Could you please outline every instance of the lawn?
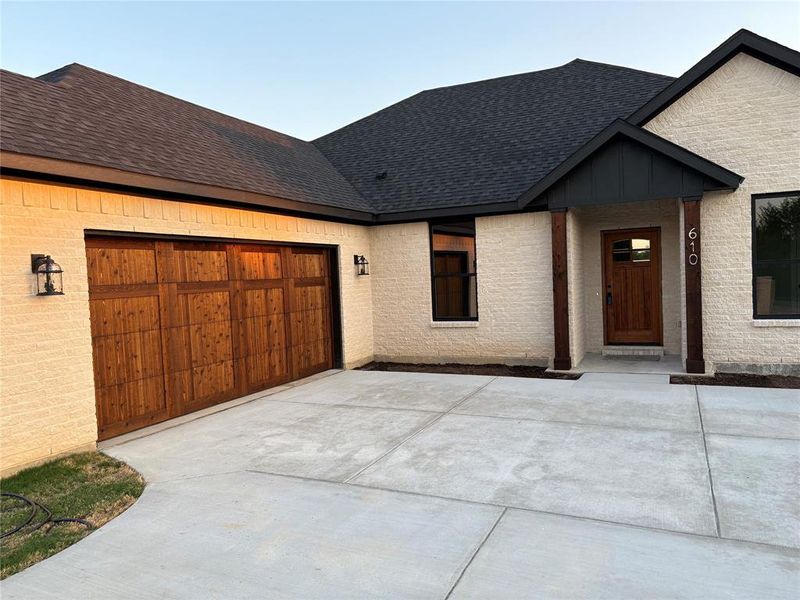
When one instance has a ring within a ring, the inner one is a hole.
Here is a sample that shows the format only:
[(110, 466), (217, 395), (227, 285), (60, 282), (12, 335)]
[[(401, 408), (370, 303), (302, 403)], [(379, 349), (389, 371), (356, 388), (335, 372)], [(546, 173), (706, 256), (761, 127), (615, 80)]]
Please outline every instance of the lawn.
[[(0, 579), (5, 578), (68, 547), (128, 508), (144, 490), (144, 482), (141, 475), (125, 464), (95, 451), (68, 456), (45, 464), (27, 469), (0, 481), (0, 490), (4, 493), (19, 494), (43, 506), (52, 513), (52, 519), (84, 519), (90, 526), (74, 522), (48, 522), (37, 528), (48, 516), (42, 508), (37, 510), (32, 521), (16, 533), (3, 537), (0, 541)], [(16, 498), (3, 496), (0, 500), (0, 530), (5, 534), (27, 520), (31, 512), (31, 506)]]

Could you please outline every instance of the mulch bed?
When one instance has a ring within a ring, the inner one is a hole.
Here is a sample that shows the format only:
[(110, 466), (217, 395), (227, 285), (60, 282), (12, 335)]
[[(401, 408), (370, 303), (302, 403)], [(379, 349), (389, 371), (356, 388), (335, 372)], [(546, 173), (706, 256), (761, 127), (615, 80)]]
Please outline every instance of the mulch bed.
[(774, 388), (800, 389), (800, 377), (791, 376), (724, 373), (717, 373), (712, 376), (674, 375), (670, 376), (670, 383), (679, 384), (753, 387)]
[(580, 374), (572, 374), (547, 372), (545, 367), (535, 366), (512, 366), (500, 364), (488, 364), (476, 365), (452, 363), (438, 364), (380, 362), (371, 362), (359, 368), (359, 370), (433, 373), (501, 376), (574, 380), (579, 378)]

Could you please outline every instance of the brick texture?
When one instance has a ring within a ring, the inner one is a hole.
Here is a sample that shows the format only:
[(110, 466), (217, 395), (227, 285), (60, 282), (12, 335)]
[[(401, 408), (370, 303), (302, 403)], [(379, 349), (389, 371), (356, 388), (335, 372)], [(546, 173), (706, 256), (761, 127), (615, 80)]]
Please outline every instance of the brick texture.
[(704, 347), (706, 360), (721, 370), (735, 369), (739, 364), (766, 365), (768, 369), (786, 372), (800, 371), (800, 327), (756, 327), (752, 319), (751, 212), (751, 194), (800, 190), (800, 78), (745, 54), (740, 53), (647, 124), (645, 128), (746, 177), (742, 185), (735, 193), (707, 193), (702, 202), (702, 272)]
[(432, 322), (432, 306), (428, 225), (423, 223), (374, 227), (372, 243), (374, 334), (376, 359), (403, 360), (426, 362), (494, 362), (547, 364), (553, 351), (550, 213), (536, 213), (476, 218), (476, 246), (479, 322), (440, 327)]
[[(0, 230), (2, 237), (0, 252), (0, 391), (3, 400), (0, 410), (0, 472), (6, 473), (48, 457), (91, 446), (97, 438), (84, 235), (85, 229), (174, 234), (288, 242), (337, 244), (340, 255), (340, 278), (345, 366), (352, 367), (369, 361), (373, 354), (370, 278), (356, 277), (351, 255), (369, 253), (370, 235), (368, 228), (236, 209), (222, 208), (6, 179), (0, 179)], [(35, 297), (35, 279), (29, 268), (31, 253), (50, 253), (64, 270), (64, 297)]]

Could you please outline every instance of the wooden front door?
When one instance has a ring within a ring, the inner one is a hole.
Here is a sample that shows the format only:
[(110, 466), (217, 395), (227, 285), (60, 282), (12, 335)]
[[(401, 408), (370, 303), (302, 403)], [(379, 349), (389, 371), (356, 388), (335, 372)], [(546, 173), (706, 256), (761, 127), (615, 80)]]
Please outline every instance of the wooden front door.
[(321, 248), (90, 237), (86, 241), (91, 323), (99, 439), (104, 439), (333, 367), (329, 249)]
[(606, 344), (641, 344), (662, 345), (660, 237), (660, 228), (648, 228), (603, 232), (602, 239), (604, 292), (605, 340)]

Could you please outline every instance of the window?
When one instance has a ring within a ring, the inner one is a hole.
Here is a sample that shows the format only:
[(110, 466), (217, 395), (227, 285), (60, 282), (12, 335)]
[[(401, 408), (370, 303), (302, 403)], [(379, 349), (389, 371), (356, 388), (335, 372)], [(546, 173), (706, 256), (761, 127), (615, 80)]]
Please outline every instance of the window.
[(755, 318), (800, 318), (800, 191), (791, 193), (775, 194), (753, 197), (753, 280), (754, 314)]
[(650, 239), (635, 239), (630, 239), (620, 240), (613, 242), (612, 253), (613, 262), (628, 262), (641, 263), (650, 261)]
[(439, 222), (430, 224), (431, 262), (433, 309), (433, 319), (446, 321), (477, 320), (477, 296), (475, 242), (475, 227), (474, 220), (461, 221)]

